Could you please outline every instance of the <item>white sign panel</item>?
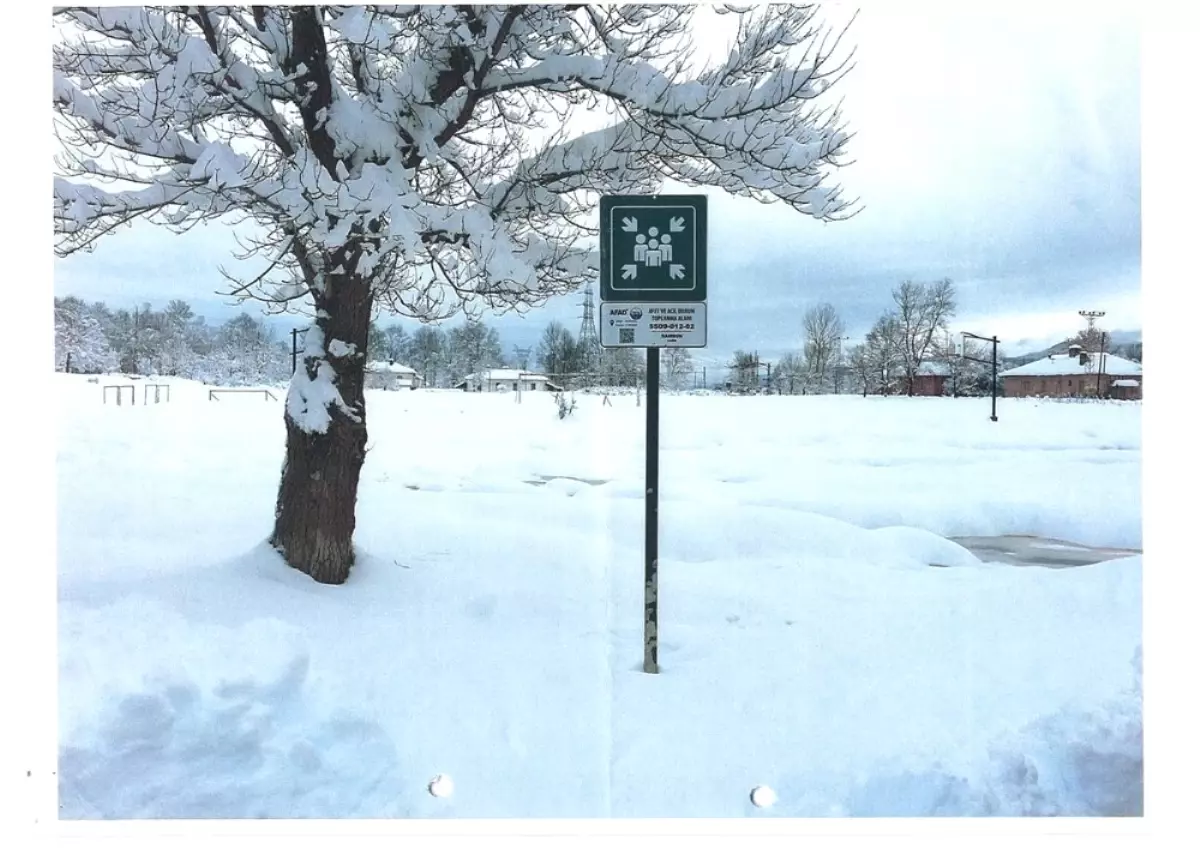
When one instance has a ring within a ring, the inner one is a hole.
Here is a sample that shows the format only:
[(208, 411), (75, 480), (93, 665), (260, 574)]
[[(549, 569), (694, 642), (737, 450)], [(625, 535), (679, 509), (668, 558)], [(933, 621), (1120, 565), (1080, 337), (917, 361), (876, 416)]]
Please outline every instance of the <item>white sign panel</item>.
[(603, 347), (655, 347), (704, 348), (707, 343), (707, 315), (705, 302), (635, 303), (601, 302), (600, 307), (600, 342)]

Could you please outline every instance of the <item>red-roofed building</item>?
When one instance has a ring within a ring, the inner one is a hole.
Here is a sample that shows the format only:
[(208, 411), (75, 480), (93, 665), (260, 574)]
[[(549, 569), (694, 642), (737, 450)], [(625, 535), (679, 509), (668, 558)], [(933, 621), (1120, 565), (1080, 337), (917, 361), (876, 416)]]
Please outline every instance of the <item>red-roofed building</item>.
[(1055, 354), (1000, 373), (1004, 397), (1108, 397), (1120, 399), (1140, 400), (1142, 396), (1142, 367), (1139, 363), (1111, 354), (1088, 353), (1074, 345), (1064, 354)]

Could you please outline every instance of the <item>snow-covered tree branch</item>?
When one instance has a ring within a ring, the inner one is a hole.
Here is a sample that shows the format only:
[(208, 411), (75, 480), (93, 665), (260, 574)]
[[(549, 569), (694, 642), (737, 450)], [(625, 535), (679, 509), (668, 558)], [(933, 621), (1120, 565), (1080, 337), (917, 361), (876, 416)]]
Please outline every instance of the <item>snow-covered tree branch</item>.
[[(288, 399), (289, 445), (274, 540), (290, 561), (322, 580), (339, 583), (348, 575), (354, 496), (365, 437), (362, 373), (370, 316), (381, 308), (434, 321), (466, 308), (523, 309), (570, 290), (596, 274), (594, 209), (601, 194), (655, 191), (666, 179), (784, 204), (815, 219), (837, 220), (855, 211), (828, 175), (843, 163), (849, 135), (828, 91), (847, 70), (852, 53), (818, 24), (815, 7), (782, 5), (719, 8), (736, 33), (727, 57), (700, 67), (690, 42), (697, 6), (625, 5), (182, 7), (69, 7), (56, 12), (53, 95), (60, 152), (53, 194), (58, 253), (90, 249), (98, 239), (140, 218), (181, 230), (217, 218), (243, 229), (250, 270), (231, 280), (231, 292), (282, 308), (306, 299), (317, 316)], [(300, 517), (292, 503), (340, 505)]]

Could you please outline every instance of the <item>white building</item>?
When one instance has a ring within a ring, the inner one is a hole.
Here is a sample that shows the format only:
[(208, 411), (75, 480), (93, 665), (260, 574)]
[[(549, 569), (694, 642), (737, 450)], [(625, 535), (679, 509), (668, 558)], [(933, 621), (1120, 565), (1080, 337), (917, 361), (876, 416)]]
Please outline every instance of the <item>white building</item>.
[(471, 392), (549, 391), (562, 391), (562, 387), (552, 383), (546, 375), (514, 369), (497, 369), (486, 370), (469, 375), (454, 386), (455, 389)]
[(365, 365), (365, 387), (372, 389), (394, 390), (403, 389), (415, 389), (423, 384), (423, 379), (414, 369), (397, 363), (393, 361), (371, 361)]

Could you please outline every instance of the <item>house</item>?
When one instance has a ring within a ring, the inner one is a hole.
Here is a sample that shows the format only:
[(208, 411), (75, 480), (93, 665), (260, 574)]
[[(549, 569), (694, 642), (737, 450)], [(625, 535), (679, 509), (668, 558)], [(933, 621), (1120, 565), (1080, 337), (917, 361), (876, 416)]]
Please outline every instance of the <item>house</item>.
[(926, 361), (921, 363), (913, 379), (912, 394), (916, 396), (943, 396), (946, 392), (946, 383), (951, 374), (948, 363), (937, 361)]
[(1141, 391), (1141, 383), (1139, 379), (1123, 378), (1112, 381), (1112, 387), (1110, 395), (1113, 399), (1124, 400), (1139, 400), (1142, 398)]
[(452, 388), (470, 392), (544, 391), (562, 391), (562, 387), (551, 382), (547, 376), (517, 369), (497, 369), (486, 370), (469, 375), (459, 382)]
[(1142, 367), (1139, 363), (1108, 353), (1087, 353), (1079, 345), (1072, 345), (1065, 354), (1054, 354), (1002, 372), (998, 375), (1003, 385), (1004, 397), (1109, 397), (1123, 399), (1141, 399)]
[(365, 388), (391, 390), (406, 389), (416, 389), (425, 381), (414, 369), (397, 363), (393, 360), (387, 361), (369, 361), (365, 367)]

